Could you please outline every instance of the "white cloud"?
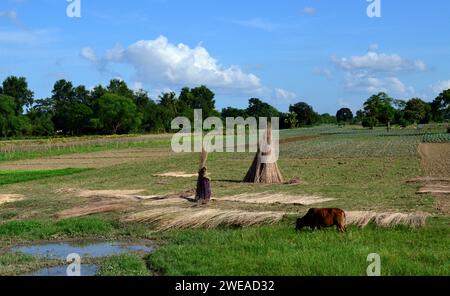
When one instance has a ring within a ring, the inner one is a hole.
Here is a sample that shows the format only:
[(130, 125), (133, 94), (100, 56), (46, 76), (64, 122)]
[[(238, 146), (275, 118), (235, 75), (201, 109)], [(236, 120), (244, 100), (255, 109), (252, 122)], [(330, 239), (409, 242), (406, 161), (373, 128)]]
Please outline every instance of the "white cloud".
[(373, 44), (369, 46), (369, 52), (365, 55), (345, 57), (332, 57), (332, 62), (340, 69), (344, 71), (344, 79), (343, 83), (346, 90), (350, 92), (376, 93), (381, 91), (389, 93), (396, 96), (412, 96), (416, 93), (413, 87), (407, 85), (401, 81), (397, 74), (401, 73), (418, 72), (427, 71), (427, 66), (422, 60), (412, 60), (406, 59), (397, 54), (378, 53), (374, 51), (378, 49), (378, 44)]
[(289, 102), (297, 97), (297, 95), (293, 92), (288, 91), (284, 89), (278, 88), (277, 87), (274, 91), (275, 95), (275, 98), (286, 102)]
[(419, 60), (412, 61), (404, 58), (396, 54), (377, 53), (370, 50), (367, 54), (360, 56), (342, 57), (340, 58), (333, 56), (332, 60), (339, 68), (349, 71), (363, 70), (381, 72), (393, 72), (416, 71), (424, 71), (428, 68), (423, 61)]
[(84, 49), (83, 47), (80, 53), (81, 57), (82, 57), (87, 60), (91, 62), (96, 62), (97, 60), (96, 54), (95, 53), (93, 49), (89, 47), (85, 47)]
[(304, 13), (311, 15), (315, 14), (317, 12), (316, 8), (312, 7), (305, 7), (303, 10)]
[(432, 89), (435, 94), (439, 94), (445, 90), (446, 90), (450, 89), (450, 80), (441, 80), (443, 81), (439, 81), (431, 86)]
[[(225, 67), (212, 57), (204, 47), (200, 46), (193, 48), (181, 43), (177, 45), (170, 43), (166, 37), (161, 36), (153, 40), (141, 40), (125, 48), (117, 46), (107, 51), (106, 55), (98, 61), (102, 65), (114, 63), (129, 64), (135, 69), (135, 76), (134, 80), (147, 84), (153, 85), (156, 83), (169, 86), (175, 86), (186, 85), (190, 86), (204, 84), (211, 87), (247, 91), (256, 91), (262, 88), (260, 80), (258, 77), (252, 74), (243, 72), (239, 66), (233, 66)], [(95, 55), (92, 55), (93, 51), (85, 49), (83, 57), (92, 62)]]
[(415, 91), (413, 87), (405, 85), (398, 77), (379, 77), (371, 75), (347, 73), (344, 82), (344, 86), (348, 91), (357, 92), (373, 93), (384, 92), (391, 93), (395, 95), (402, 96), (409, 96), (414, 95)]

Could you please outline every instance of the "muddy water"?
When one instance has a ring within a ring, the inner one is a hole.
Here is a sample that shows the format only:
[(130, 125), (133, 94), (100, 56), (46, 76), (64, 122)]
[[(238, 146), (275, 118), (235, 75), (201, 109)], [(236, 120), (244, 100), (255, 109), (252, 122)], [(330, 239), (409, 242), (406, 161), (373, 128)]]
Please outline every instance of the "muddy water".
[[(98, 267), (94, 264), (83, 264), (83, 258), (100, 258), (115, 255), (140, 252), (149, 253), (153, 251), (155, 247), (144, 244), (133, 244), (117, 242), (101, 242), (87, 243), (60, 242), (58, 243), (40, 244), (34, 245), (13, 247), (9, 250), (12, 252), (19, 252), (40, 258), (66, 261), (68, 254), (76, 254), (80, 256), (81, 260), (81, 276), (92, 276), (96, 274)], [(43, 268), (34, 272), (23, 274), (25, 276), (67, 276), (67, 265), (62, 265), (60, 266)]]

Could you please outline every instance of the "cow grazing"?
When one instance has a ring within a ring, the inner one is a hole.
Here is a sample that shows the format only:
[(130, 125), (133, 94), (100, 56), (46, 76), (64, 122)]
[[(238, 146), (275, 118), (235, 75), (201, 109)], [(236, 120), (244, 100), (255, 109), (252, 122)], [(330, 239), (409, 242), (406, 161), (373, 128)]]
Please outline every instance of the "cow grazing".
[(340, 209), (336, 208), (311, 208), (304, 217), (297, 219), (296, 224), (296, 230), (300, 230), (304, 227), (309, 227), (314, 230), (315, 228), (319, 229), (336, 225), (338, 231), (342, 232), (346, 232), (346, 216), (344, 211)]

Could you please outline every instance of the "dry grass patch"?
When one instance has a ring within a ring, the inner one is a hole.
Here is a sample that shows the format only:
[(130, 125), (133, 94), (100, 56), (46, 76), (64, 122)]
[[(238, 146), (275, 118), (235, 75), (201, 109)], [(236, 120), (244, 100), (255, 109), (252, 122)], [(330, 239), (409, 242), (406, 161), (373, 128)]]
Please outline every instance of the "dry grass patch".
[(420, 227), (425, 225), (426, 219), (429, 215), (429, 214), (421, 212), (407, 214), (403, 213), (385, 212), (387, 213), (379, 213), (368, 211), (349, 211), (351, 212), (346, 212), (347, 224), (355, 225), (359, 227), (363, 227), (367, 226), (372, 221), (376, 226), (385, 228), (392, 227), (399, 225), (406, 225), (412, 227)]
[(191, 202), (187, 199), (177, 198), (168, 198), (166, 199), (155, 199), (145, 200), (143, 203), (143, 205), (148, 206), (162, 206), (171, 205), (169, 206), (175, 205), (179, 205), (188, 204)]
[(109, 212), (124, 211), (128, 209), (129, 205), (122, 203), (100, 202), (92, 203), (87, 205), (77, 206), (70, 209), (64, 210), (57, 213), (53, 216), (57, 219), (64, 219), (84, 216), (101, 213)]
[(188, 178), (197, 177), (197, 174), (189, 174), (185, 172), (181, 171), (177, 172), (170, 172), (158, 174), (153, 175), (159, 177), (166, 177), (183, 178)]
[(22, 200), (24, 199), (24, 196), (20, 194), (0, 194), (0, 205), (7, 203), (10, 203)]
[(247, 203), (256, 204), (278, 204), (301, 205), (309, 205), (321, 203), (334, 200), (333, 198), (325, 198), (318, 196), (289, 195), (284, 194), (264, 193), (254, 193), (250, 194), (246, 193), (247, 194), (243, 194), (232, 196), (218, 198), (214, 198), (214, 200), (221, 201), (227, 201)]
[(80, 189), (67, 188), (63, 189), (56, 190), (56, 193), (67, 194), (71, 194), (77, 196), (77, 197), (90, 198), (98, 197), (103, 198), (124, 199), (128, 199), (130, 200), (135, 199), (139, 199), (137, 194), (142, 193), (145, 189), (131, 190), (88, 190)]
[(132, 214), (124, 218), (124, 222), (139, 222), (143, 223), (156, 224), (159, 230), (196, 228), (216, 228), (222, 226), (234, 226), (245, 227), (257, 225), (262, 225), (273, 224), (280, 221), (284, 216), (285, 212), (253, 212), (237, 210), (226, 210), (206, 208), (191, 208), (169, 207), (163, 208), (153, 209)]

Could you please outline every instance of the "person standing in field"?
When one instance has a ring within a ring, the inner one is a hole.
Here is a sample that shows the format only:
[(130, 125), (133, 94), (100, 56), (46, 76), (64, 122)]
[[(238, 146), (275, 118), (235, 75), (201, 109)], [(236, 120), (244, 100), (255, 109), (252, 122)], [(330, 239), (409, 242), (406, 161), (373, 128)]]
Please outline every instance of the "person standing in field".
[(199, 171), (198, 176), (196, 192), (196, 200), (197, 200), (199, 204), (208, 204), (211, 198), (211, 191), (210, 180), (207, 176), (207, 169), (206, 167), (202, 167)]

